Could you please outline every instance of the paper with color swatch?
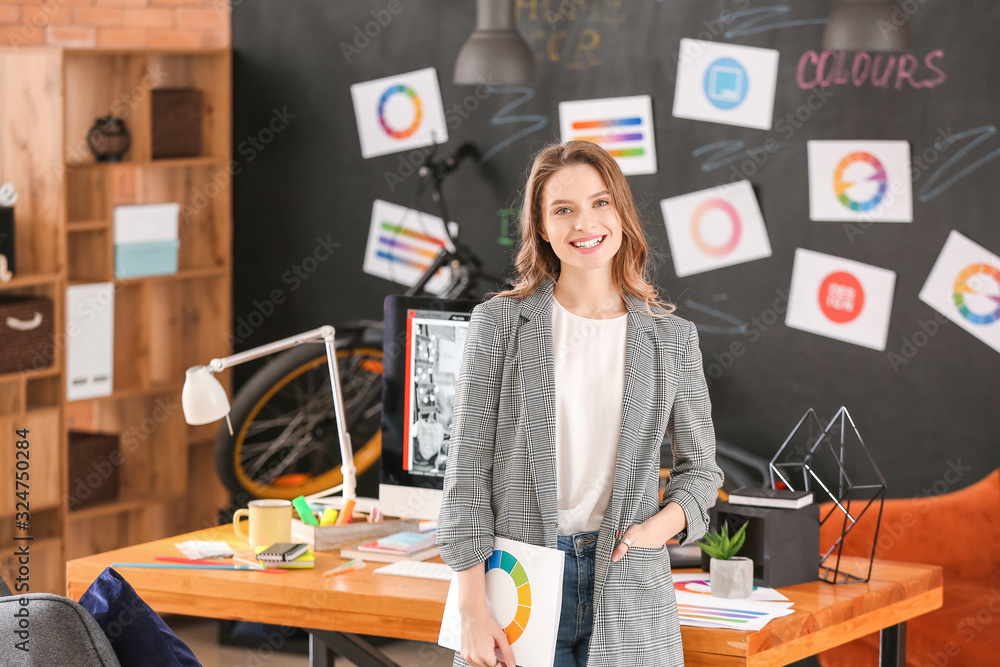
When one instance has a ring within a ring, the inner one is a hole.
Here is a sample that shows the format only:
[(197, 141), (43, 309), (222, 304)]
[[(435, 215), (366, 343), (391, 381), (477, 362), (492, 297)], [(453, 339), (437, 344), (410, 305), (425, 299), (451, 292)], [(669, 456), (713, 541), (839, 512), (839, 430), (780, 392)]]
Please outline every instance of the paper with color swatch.
[[(553, 664), (561, 608), (563, 571), (565, 553), (556, 549), (545, 548), (500, 537), (495, 537), (493, 555), (486, 562), (486, 591), (488, 608), (493, 617), (504, 628), (518, 667), (549, 667)], [(452, 577), (438, 641), (439, 645), (457, 651), (461, 649), (461, 619), (458, 602), (458, 583), (457, 573)]]
[(368, 158), (448, 142), (447, 127), (437, 75), (434, 67), (353, 84), (351, 90), (363, 158)]
[(637, 96), (560, 102), (559, 107), (561, 138), (563, 142), (574, 140), (586, 140), (599, 144), (614, 157), (625, 175), (652, 174), (657, 172), (656, 152), (653, 129), (651, 96), (647, 95)]
[[(408, 286), (414, 285), (432, 263), (442, 248), (454, 249), (445, 231), (444, 224), (440, 217), (379, 200), (374, 200), (369, 234), (363, 266), (365, 273)], [(446, 266), (439, 269), (426, 286), (426, 291), (439, 295), (446, 289), (451, 279), (451, 270)]]
[(680, 42), (673, 111), (675, 117), (769, 130), (772, 122), (779, 52), (775, 50), (684, 38)]
[(1000, 257), (972, 241), (957, 231), (952, 230), (919, 295), (920, 299), (950, 319), (963, 329), (1000, 353)]
[(767, 233), (757, 200), (749, 181), (741, 181), (731, 184), (715, 187), (662, 200), (661, 205), (676, 273), (680, 277), (742, 263), (771, 256), (771, 249)]
[(798, 248), (795, 253), (788, 308), (785, 322), (787, 326), (884, 352), (887, 337), (896, 275), (893, 271), (851, 260), (809, 250)]
[(839, 141), (807, 141), (809, 184), (810, 220), (817, 221), (912, 222), (912, 196), (909, 143), (905, 141)]

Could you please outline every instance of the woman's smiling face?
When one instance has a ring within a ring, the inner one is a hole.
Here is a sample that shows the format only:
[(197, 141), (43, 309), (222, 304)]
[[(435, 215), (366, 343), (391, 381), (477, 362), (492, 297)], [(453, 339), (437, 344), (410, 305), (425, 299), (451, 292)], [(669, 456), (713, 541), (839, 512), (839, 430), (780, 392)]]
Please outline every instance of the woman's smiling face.
[(560, 169), (550, 177), (543, 188), (541, 238), (550, 243), (564, 270), (567, 264), (583, 270), (598, 269), (608, 265), (621, 246), (621, 222), (606, 185), (597, 169), (588, 164), (577, 164)]

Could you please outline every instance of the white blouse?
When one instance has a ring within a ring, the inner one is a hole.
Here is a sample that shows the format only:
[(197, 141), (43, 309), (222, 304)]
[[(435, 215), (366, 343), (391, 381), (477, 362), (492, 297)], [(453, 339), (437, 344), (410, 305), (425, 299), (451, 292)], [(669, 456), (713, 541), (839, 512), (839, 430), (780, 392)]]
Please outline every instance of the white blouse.
[(585, 318), (568, 311), (553, 297), (552, 319), (556, 410), (556, 438), (558, 505), (558, 535), (599, 530), (611, 496), (616, 464), (624, 387), (627, 314), (607, 319)]

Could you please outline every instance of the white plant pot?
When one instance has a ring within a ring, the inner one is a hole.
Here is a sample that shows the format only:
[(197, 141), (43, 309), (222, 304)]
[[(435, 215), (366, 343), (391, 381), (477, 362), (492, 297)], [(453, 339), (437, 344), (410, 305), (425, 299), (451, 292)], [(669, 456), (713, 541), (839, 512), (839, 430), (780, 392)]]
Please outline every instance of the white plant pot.
[(729, 560), (710, 558), (710, 587), (712, 596), (724, 598), (749, 598), (753, 589), (753, 560), (746, 557), (735, 557)]

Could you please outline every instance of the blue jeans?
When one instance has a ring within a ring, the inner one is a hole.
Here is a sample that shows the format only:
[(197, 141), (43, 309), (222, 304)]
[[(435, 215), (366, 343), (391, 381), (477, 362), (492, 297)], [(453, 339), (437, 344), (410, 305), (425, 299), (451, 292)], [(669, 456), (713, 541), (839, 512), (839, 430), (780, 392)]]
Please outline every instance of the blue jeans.
[(554, 667), (585, 667), (588, 659), (589, 645), (593, 627), (593, 612), (595, 569), (595, 560), (598, 530), (558, 536), (558, 549), (566, 552), (564, 571), (561, 612), (557, 638)]

